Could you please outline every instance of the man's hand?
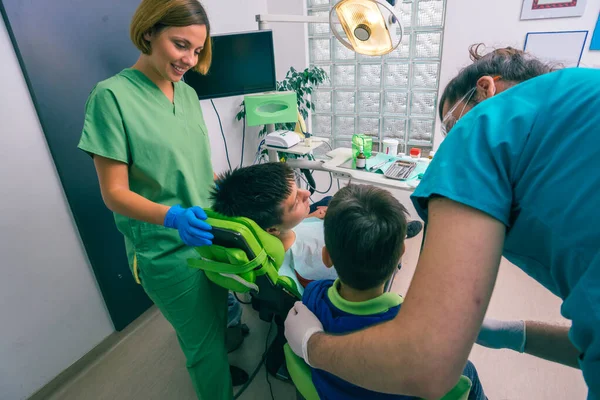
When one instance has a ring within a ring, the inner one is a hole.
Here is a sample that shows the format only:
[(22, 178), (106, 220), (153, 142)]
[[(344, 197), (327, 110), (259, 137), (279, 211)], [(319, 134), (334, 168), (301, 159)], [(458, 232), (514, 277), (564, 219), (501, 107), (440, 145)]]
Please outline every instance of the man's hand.
[(306, 363), (310, 365), (308, 354), (308, 342), (311, 336), (316, 333), (323, 332), (323, 327), (321, 323), (317, 318), (305, 305), (298, 300), (289, 312), (285, 322), (285, 336), (290, 346), (294, 353), (303, 358)]

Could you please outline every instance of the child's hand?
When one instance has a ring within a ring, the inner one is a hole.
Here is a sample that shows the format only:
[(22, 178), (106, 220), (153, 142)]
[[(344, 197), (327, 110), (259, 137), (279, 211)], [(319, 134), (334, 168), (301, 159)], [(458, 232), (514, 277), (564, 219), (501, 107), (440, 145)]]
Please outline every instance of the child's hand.
[(320, 219), (324, 219), (327, 210), (327, 206), (318, 206), (316, 211), (308, 215), (308, 217), (315, 217)]

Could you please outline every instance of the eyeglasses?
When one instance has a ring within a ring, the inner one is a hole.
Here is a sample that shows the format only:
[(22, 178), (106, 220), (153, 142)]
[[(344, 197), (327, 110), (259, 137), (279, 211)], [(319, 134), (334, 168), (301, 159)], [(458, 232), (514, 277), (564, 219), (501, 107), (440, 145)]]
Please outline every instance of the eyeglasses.
[[(474, 87), (462, 97), (446, 114), (442, 120), (441, 129), (442, 134), (445, 138), (448, 133), (456, 123), (462, 116), (464, 112), (466, 107), (469, 103), (472, 97), (476, 91), (477, 87)], [(460, 113), (458, 118), (454, 117), (454, 112), (458, 107), (464, 101), (463, 107)], [(500, 76), (494, 76), (492, 81), (497, 82), (503, 78)]]
[[(466, 93), (451, 109), (447, 112), (442, 121), (441, 128), (442, 136), (446, 137), (448, 133), (456, 123), (462, 116), (466, 107), (471, 99), (473, 95), (476, 91), (476, 87), (474, 87)], [(453, 113), (464, 101), (463, 107), (457, 119)]]

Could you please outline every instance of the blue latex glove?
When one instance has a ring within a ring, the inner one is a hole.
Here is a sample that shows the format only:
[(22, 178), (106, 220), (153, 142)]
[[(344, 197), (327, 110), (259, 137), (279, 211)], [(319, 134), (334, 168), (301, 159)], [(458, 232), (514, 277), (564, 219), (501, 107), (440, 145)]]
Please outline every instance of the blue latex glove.
[(526, 341), (526, 333), (525, 322), (521, 320), (511, 321), (503, 321), (490, 318), (485, 318), (478, 336), (476, 343), (489, 348), (500, 349), (506, 348), (523, 353)]
[(170, 208), (166, 215), (164, 222), (164, 226), (170, 228), (177, 229), (182, 240), (187, 246), (205, 246), (212, 245), (212, 240), (214, 237), (210, 232), (213, 228), (206, 222), (207, 216), (203, 209), (197, 206), (185, 209), (178, 205)]

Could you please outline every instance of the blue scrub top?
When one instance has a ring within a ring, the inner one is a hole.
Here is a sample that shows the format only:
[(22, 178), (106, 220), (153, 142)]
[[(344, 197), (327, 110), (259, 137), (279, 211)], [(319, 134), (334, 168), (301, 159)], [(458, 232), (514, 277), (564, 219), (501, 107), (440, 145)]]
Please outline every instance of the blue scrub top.
[(565, 69), (524, 82), (479, 104), (459, 121), (444, 141), (412, 197), (413, 202), (421, 217), (426, 221), (428, 198), (438, 195), (483, 211), (507, 226), (503, 255), (552, 292), (564, 300), (561, 310), (563, 316), (573, 321), (569, 337), (582, 354), (580, 364), (592, 399), (600, 399), (600, 70), (582, 69)]

